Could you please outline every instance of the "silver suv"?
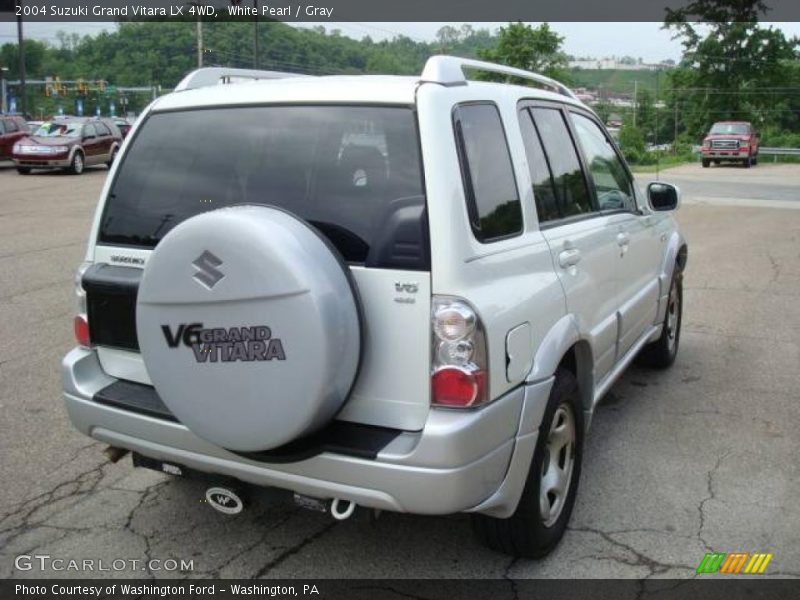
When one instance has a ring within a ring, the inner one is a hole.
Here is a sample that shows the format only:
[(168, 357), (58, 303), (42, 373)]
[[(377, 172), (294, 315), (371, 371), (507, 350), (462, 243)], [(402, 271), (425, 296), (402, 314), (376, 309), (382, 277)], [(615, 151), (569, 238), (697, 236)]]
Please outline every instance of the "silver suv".
[[(208, 502), (227, 513), (243, 507), (231, 480), (292, 490), (301, 504), (327, 508), (335, 518), (346, 519), (356, 507), (424, 514), (471, 513), (478, 537), (492, 548), (518, 556), (541, 557), (555, 546), (566, 528), (578, 487), (584, 438), (597, 402), (635, 357), (655, 367), (668, 367), (676, 357), (681, 323), (681, 278), (688, 250), (672, 216), (680, 196), (672, 185), (652, 182), (643, 196), (600, 120), (563, 85), (534, 73), (447, 56), (434, 56), (419, 77), (302, 77), (270, 72), (206, 68), (188, 75), (173, 93), (154, 101), (126, 139), (102, 193), (85, 258), (76, 281), (79, 310), (74, 325), (79, 345), (63, 359), (64, 396), (72, 423), (87, 436), (133, 452), (135, 465), (210, 479)], [(488, 72), (536, 86), (467, 81), (465, 69)]]

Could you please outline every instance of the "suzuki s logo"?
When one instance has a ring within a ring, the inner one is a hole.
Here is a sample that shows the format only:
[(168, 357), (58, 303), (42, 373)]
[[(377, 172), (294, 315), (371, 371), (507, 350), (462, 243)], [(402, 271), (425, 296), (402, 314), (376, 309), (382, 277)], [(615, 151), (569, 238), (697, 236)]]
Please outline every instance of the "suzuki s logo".
[(193, 275), (194, 279), (209, 289), (211, 289), (226, 275), (216, 268), (223, 264), (223, 261), (207, 250), (206, 250), (191, 264), (199, 271)]

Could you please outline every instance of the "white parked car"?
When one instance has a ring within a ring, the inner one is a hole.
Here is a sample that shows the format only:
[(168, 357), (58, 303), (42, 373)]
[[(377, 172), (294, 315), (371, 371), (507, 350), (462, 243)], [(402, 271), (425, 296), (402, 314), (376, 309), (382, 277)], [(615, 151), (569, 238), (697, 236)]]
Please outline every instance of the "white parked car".
[[(424, 514), (471, 513), (478, 537), (493, 548), (518, 556), (543, 556), (561, 539), (575, 501), (585, 436), (598, 401), (635, 357), (658, 368), (672, 365), (678, 348), (681, 319), (681, 280), (688, 249), (672, 215), (679, 201), (676, 187), (654, 182), (642, 196), (616, 146), (595, 114), (559, 83), (533, 73), (447, 56), (434, 56), (419, 77), (299, 77), (267, 72), (203, 69), (188, 75), (175, 92), (153, 102), (128, 136), (104, 188), (77, 283), (79, 313), (74, 324), (79, 345), (63, 359), (64, 394), (70, 418), (80, 432), (133, 453), (135, 465), (210, 479), (209, 502), (226, 513), (241, 510), (241, 499), (231, 480), (292, 490), (300, 504), (326, 507), (337, 518), (347, 518), (356, 507)], [(489, 71), (528, 80), (534, 87), (466, 80), (464, 69)]]

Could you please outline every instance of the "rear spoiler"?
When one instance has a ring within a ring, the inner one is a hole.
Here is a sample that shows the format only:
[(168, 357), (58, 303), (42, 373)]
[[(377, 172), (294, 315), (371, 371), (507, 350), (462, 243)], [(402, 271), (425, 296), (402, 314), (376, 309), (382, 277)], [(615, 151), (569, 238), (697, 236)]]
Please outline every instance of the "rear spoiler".
[(292, 77), (308, 77), (308, 75), (287, 72), (219, 67), (208, 67), (195, 70), (185, 76), (175, 88), (176, 92), (211, 86), (257, 80), (280, 79)]

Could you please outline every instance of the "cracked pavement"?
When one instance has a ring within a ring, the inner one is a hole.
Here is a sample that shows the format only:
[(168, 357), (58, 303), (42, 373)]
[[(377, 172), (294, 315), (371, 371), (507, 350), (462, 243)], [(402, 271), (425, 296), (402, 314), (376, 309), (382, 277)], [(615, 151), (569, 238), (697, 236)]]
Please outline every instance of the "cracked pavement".
[(800, 427), (800, 209), (800, 203), (786, 189), (800, 190), (800, 165), (760, 165), (755, 169), (681, 167), (661, 175), (681, 184), (686, 202), (678, 214), (690, 244), (681, 348), (675, 367), (663, 373), (632, 367), (613, 388), (598, 410), (587, 440), (578, 500), (566, 538), (551, 556), (539, 561), (517, 560), (481, 548), (471, 537), (468, 516), (424, 517), (383, 513), (377, 520), (365, 513), (340, 523), (325, 515), (295, 507), (286, 491), (251, 489), (247, 511), (232, 518), (216, 513), (203, 502), (205, 484), (132, 468), (129, 457), (111, 464), (102, 446), (71, 429), (60, 397), (59, 360), (72, 345), (72, 272), (82, 258), (95, 204), (107, 170), (90, 169), (80, 178), (55, 173), (23, 177), (0, 162), (0, 478), (0, 577), (78, 577), (82, 573), (14, 569), (14, 556), (40, 553), (67, 559), (192, 559), (193, 571), (142, 570), (101, 573), (103, 577), (429, 577), (510, 578), (510, 594), (518, 592), (514, 579), (534, 577), (639, 578), (689, 578), (706, 552), (762, 551), (775, 553), (767, 575), (800, 577)]

